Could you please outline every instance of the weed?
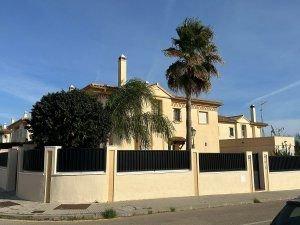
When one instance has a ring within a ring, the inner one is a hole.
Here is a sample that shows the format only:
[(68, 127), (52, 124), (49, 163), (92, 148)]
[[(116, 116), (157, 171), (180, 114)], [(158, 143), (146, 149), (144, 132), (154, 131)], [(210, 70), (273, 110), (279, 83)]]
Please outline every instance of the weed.
[(255, 198), (254, 197), (253, 203), (261, 203), (261, 201), (259, 199)]
[(117, 214), (115, 210), (111, 208), (110, 209), (106, 209), (105, 211), (101, 213), (103, 217), (103, 218), (108, 219), (117, 217)]

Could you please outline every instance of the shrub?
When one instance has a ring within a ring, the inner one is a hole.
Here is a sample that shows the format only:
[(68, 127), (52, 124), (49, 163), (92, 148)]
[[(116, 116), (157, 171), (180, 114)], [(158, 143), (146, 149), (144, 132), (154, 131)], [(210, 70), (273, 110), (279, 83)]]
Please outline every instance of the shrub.
[(101, 102), (100, 102), (94, 97), (82, 91), (76, 90), (67, 92), (63, 91), (55, 93), (51, 93), (43, 96), (41, 100), (34, 105), (32, 111), (32, 117), (29, 123), (29, 128), (33, 133), (33, 141), (39, 146), (52, 145), (59, 145), (65, 147), (87, 147), (92, 148), (99, 147), (100, 143), (106, 143), (110, 127), (109, 113), (104, 109)]
[(103, 212), (102, 213), (103, 218), (108, 219), (117, 217), (117, 214), (115, 210), (111, 208), (109, 209), (107, 209)]
[(254, 197), (253, 203), (261, 203), (261, 201), (259, 199), (255, 198)]
[(173, 212), (177, 211), (176, 210), (175, 207), (170, 207), (170, 211)]

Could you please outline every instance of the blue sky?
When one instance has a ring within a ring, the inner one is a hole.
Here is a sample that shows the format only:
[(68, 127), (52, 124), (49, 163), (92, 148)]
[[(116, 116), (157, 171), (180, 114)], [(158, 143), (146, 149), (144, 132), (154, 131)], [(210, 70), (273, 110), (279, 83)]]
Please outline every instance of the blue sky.
[(162, 54), (161, 50), (170, 46), (170, 38), (175, 35), (175, 28), (187, 17), (197, 17), (215, 30), (215, 41), (226, 63), (220, 67), (221, 77), (213, 80), (213, 91), (204, 97), (223, 101), (224, 105), (220, 110), (220, 114), (229, 115), (242, 113), (248, 116), (248, 108), (251, 103), (258, 105), (265, 100), (264, 111), (264, 120), (277, 127), (284, 126), (290, 135), (300, 131), (300, 103), (299, 99), (300, 77), (299, 73), (300, 57), (300, 24), (300, 1), (213, 1), (154, 0), (150, 1), (132, 0), (121, 1), (75, 0), (2, 0), (0, 11), (0, 123), (8, 122), (11, 117), (17, 118), (23, 114), (24, 110), (30, 110), (32, 106), (44, 93), (65, 89), (72, 83), (77, 87), (82, 87), (92, 82), (117, 84), (117, 58), (122, 52), (127, 56), (129, 78), (138, 77), (153, 82), (158, 82), (166, 88), (165, 71), (171, 61)]

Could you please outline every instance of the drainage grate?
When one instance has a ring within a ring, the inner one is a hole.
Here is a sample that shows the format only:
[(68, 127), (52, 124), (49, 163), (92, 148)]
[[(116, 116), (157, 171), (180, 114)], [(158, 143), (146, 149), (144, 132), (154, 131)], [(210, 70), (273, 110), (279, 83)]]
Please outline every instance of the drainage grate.
[(62, 204), (57, 207), (53, 209), (55, 210), (79, 210), (86, 209), (92, 204)]
[(0, 208), (10, 207), (12, 206), (21, 205), (19, 204), (14, 202), (8, 201), (3, 201), (5, 202), (0, 202)]
[(32, 211), (31, 213), (36, 214), (44, 213), (46, 211), (38, 210), (34, 210), (36, 211)]

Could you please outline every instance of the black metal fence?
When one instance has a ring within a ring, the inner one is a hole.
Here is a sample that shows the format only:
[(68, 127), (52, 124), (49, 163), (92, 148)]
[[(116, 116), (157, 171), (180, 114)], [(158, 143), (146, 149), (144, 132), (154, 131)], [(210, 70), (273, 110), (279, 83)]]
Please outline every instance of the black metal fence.
[(0, 166), (3, 167), (7, 167), (8, 157), (8, 152), (3, 152), (5, 153), (0, 153)]
[(71, 172), (94, 171), (105, 171), (106, 169), (106, 152), (104, 149), (96, 148), (98, 149), (84, 148), (70, 148), (66, 149), (62, 148), (64, 149), (59, 149), (57, 154), (57, 172)]
[(269, 171), (273, 172), (280, 171), (289, 171), (300, 170), (300, 156), (269, 156)]
[(244, 153), (199, 153), (199, 168), (200, 172), (207, 172), (228, 171), (234, 171), (245, 170), (247, 169), (245, 155)]
[(44, 150), (42, 147), (41, 149), (37, 149), (25, 150), (23, 156), (23, 170), (28, 171), (43, 172), (44, 170)]
[(191, 163), (191, 156), (189, 151), (175, 151), (163, 150), (145, 151), (137, 150), (139, 151), (127, 150), (122, 150), (117, 152), (117, 172), (123, 172), (146, 171), (169, 170), (175, 170), (190, 169)]

